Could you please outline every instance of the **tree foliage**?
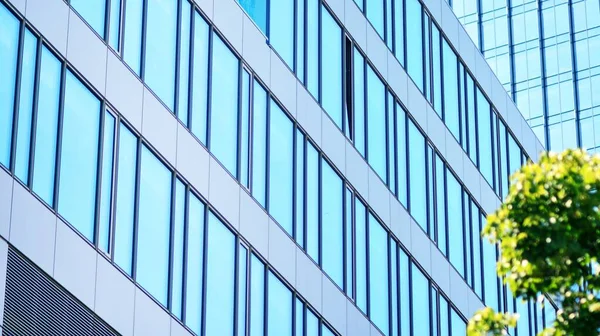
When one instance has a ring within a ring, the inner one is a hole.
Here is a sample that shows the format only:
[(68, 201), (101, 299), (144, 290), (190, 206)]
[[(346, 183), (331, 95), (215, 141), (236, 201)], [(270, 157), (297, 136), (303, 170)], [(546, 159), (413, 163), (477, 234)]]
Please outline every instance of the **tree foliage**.
[[(582, 150), (567, 150), (560, 154), (550, 152), (542, 155), (538, 163), (530, 163), (524, 166), (511, 177), (511, 185), (505, 201), (496, 212), (488, 216), (482, 235), (500, 247), (500, 258), (497, 264), (497, 270), (517, 299), (534, 299), (544, 292), (553, 299), (560, 308), (552, 326), (543, 331), (540, 335), (566, 335), (583, 336), (600, 334), (600, 268), (597, 263), (600, 252), (600, 155), (591, 156)], [(496, 313), (488, 307), (474, 314), (468, 326), (468, 336), (505, 335), (507, 326), (513, 326), (519, 315)]]

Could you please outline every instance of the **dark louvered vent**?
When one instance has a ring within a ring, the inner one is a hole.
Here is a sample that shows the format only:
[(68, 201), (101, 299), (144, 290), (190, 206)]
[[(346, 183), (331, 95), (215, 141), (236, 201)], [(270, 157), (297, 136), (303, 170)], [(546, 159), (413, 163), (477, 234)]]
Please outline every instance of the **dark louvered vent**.
[(18, 336), (30, 336), (46, 335), (50, 336), (79, 335), (119, 335), (95, 314), (50, 278), (42, 271), (9, 247), (8, 258), (4, 316), (3, 335)]

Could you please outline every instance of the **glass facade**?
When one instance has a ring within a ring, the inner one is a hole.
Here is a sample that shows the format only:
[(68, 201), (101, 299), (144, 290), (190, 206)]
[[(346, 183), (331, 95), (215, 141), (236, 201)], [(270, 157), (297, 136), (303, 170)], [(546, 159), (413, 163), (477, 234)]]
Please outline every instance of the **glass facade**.
[[(340, 334), (293, 285), (210, 202), (112, 104), (88, 85), (84, 77), (0, 0), (0, 70), (8, 80), (0, 81), (0, 168), (7, 170), (102, 254), (196, 335), (253, 335), (327, 336)], [(386, 336), (464, 335), (465, 317), (423, 268), (372, 204), (378, 196), (366, 194), (343, 173), (355, 167), (341, 167), (321, 149), (321, 134), (318, 139), (270, 89), (268, 78), (260, 78), (195, 3), (184, 0), (70, 1), (70, 5), (178, 120), (178, 132), (189, 132), (290, 238), (355, 306)], [(496, 249), (478, 235), (486, 219), (479, 194), (473, 195), (452, 167), (419, 122), (402, 101), (325, 2), (319, 0), (237, 1), (265, 36), (268, 43), (299, 80), (298, 89), (307, 91), (342, 133), (374, 173), (369, 183), (383, 182), (388, 190), (481, 300), (496, 309), (517, 311), (537, 325), (548, 325), (553, 310), (533, 302), (516, 304), (495, 274)], [(508, 178), (527, 158), (521, 146), (426, 8), (419, 0), (354, 1), (428, 102), (498, 197), (507, 194)], [(465, 0), (460, 5), (469, 33), (485, 34), (483, 11), (493, 11), (495, 19), (507, 21), (495, 8), (485, 8)], [(498, 32), (493, 44), (484, 44), (500, 67), (508, 41)], [(535, 95), (535, 83), (528, 79), (527, 96)], [(558, 44), (563, 32), (552, 35)]]

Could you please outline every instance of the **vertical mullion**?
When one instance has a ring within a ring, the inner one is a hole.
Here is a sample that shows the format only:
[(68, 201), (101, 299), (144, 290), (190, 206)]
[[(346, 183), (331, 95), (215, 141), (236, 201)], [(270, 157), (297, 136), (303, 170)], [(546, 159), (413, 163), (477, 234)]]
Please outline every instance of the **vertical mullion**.
[(132, 263), (132, 268), (131, 272), (133, 280), (136, 280), (137, 274), (137, 248), (139, 216), (140, 191), (141, 175), (141, 154), (143, 146), (141, 138), (138, 138), (137, 143), (137, 150), (135, 186), (134, 215), (133, 236), (133, 240), (132, 244), (133, 248)]
[(104, 157), (103, 153), (104, 149), (104, 131), (106, 115), (106, 103), (103, 99), (101, 102), (100, 115), (99, 129), (98, 138), (99, 139), (98, 144), (97, 170), (96, 191), (95, 195), (96, 199), (94, 211), (95, 211), (94, 220), (94, 236), (92, 237), (92, 241), (97, 250), (99, 247), (99, 232), (100, 212), (100, 208), (102, 196), (102, 190), (103, 163)]
[(33, 176), (35, 173), (34, 169), (36, 137), (37, 122), (38, 110), (39, 88), (41, 72), (41, 62), (42, 46), (42, 42), (40, 38), (37, 39), (36, 54), (36, 64), (35, 68), (34, 89), (33, 95), (32, 114), (31, 134), (30, 143), (29, 164), (29, 168), (28, 181), (25, 183), (31, 188), (33, 184)]
[(116, 214), (118, 209), (118, 205), (116, 200), (119, 191), (118, 188), (119, 171), (118, 173), (119, 161), (120, 145), (121, 121), (119, 116), (115, 117), (115, 125), (114, 146), (113, 173), (114, 175), (112, 185), (112, 192), (111, 205), (112, 209), (110, 219), (111, 228), (109, 232), (109, 253), (111, 261), (114, 262), (114, 253), (111, 252), (114, 247), (115, 243), (116, 222), (115, 224)]
[(204, 204), (205, 209), (203, 219), (203, 225), (202, 229), (204, 233), (203, 234), (204, 241), (202, 243), (202, 260), (203, 258), (202, 267), (203, 267), (202, 271), (201, 306), (201, 315), (200, 319), (201, 321), (200, 326), (201, 324), (200, 336), (205, 335), (206, 331), (206, 310), (207, 304), (206, 300), (207, 294), (207, 270), (208, 238), (208, 222), (209, 214), (211, 211), (208, 204)]
[(145, 78), (145, 68), (146, 50), (147, 30), (148, 8), (148, 0), (143, 0), (143, 6), (142, 4), (143, 9), (142, 18), (142, 32), (141, 51), (140, 55), (141, 59), (140, 64), (140, 77), (144, 82)]

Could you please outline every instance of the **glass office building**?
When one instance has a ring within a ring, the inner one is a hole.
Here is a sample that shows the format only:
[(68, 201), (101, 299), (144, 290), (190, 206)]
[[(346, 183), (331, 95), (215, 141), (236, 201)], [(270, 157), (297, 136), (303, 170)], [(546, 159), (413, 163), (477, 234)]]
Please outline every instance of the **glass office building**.
[(550, 150), (560, 151), (567, 148), (581, 147), (596, 153), (600, 145), (600, 102), (594, 89), (600, 85), (600, 57), (596, 51), (600, 45), (600, 4), (597, 0), (501, 1), (455, 0), (451, 4), (457, 16), (519, 108), (538, 137)]
[(479, 236), (487, 215), (496, 209), (507, 192), (510, 174), (544, 148), (506, 91), (505, 77), (497, 77), (468, 35), (479, 25), (457, 18), (444, 0), (0, 0), (0, 279), (3, 332), (11, 335), (48, 334), (147, 335), (327, 336), (332, 335), (441, 336), (464, 335), (468, 318), (484, 305), (521, 314), (521, 323), (512, 336), (533, 336), (556, 318), (553, 304), (515, 300), (494, 272), (498, 249)]

